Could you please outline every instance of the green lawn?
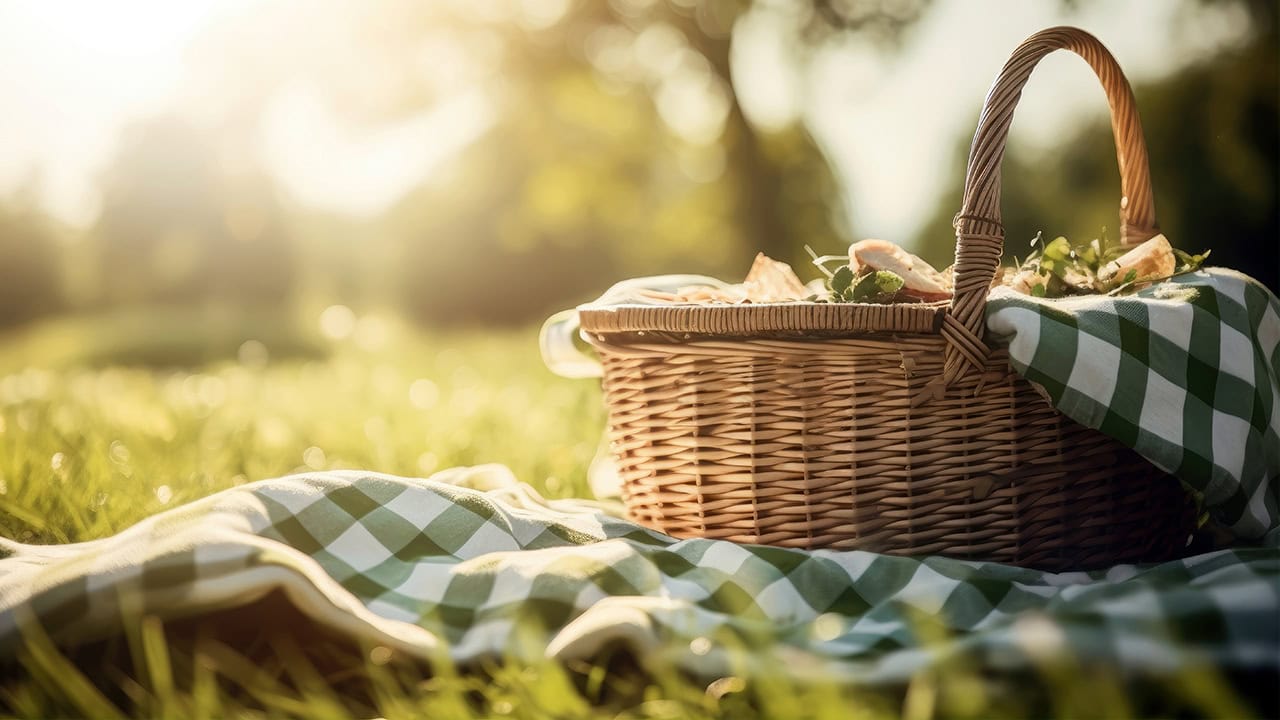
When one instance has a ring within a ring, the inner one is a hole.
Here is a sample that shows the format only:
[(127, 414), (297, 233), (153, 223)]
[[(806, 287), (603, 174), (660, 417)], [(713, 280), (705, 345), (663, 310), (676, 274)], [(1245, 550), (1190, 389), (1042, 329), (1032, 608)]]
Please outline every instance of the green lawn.
[[(363, 468), (418, 477), (452, 465), (501, 462), (549, 497), (586, 496), (586, 468), (597, 448), (604, 418), (596, 382), (557, 379), (541, 366), (535, 330), (422, 334), (389, 319), (365, 320), (344, 340), (328, 340), (281, 317), (257, 317), (248, 342), (221, 312), (196, 317), (159, 313), (62, 319), (0, 337), (0, 535), (30, 543), (66, 543), (108, 536), (157, 511), (245, 482), (307, 469)], [(17, 667), (0, 668), (0, 714), (35, 717), (67, 715), (193, 717), (249, 716), (526, 717), (865, 717), (1124, 716), (1135, 712), (1113, 678), (1080, 668), (1048, 678), (1048, 698), (1029, 696), (1018, 682), (1001, 684), (961, 666), (920, 677), (901, 693), (874, 695), (817, 681), (801, 686), (775, 678), (726, 678), (706, 686), (683, 677), (644, 677), (621, 657), (582, 667), (506, 664), (458, 672), (442, 661), (429, 668), (387, 661), (384, 649), (351, 647), (306, 628), (250, 628), (138, 618), (125, 637), (67, 652), (35, 637)], [(1171, 707), (1215, 714), (1238, 707), (1218, 689), (1192, 692)]]
[[(585, 494), (585, 469), (597, 447), (604, 418), (596, 383), (559, 379), (544, 369), (538, 356), (536, 330), (423, 336), (388, 321), (364, 336), (334, 343), (306, 345), (307, 355), (272, 359), (270, 349), (258, 342), (228, 345), (228, 358), (189, 367), (120, 366), (117, 359), (138, 357), (152, 343), (118, 341), (109, 348), (94, 340), (113, 319), (96, 318), (77, 326), (61, 320), (56, 333), (41, 327), (12, 340), (9, 354), (25, 361), (8, 363), (0, 356), (0, 534), (29, 542), (71, 542), (107, 536), (158, 510), (244, 482), (310, 469), (363, 468), (420, 477), (449, 466), (493, 462), (508, 464), (518, 476), (553, 497)], [(215, 355), (218, 347), (184, 347), (170, 338), (164, 355), (152, 354), (155, 361)], [(70, 358), (65, 338), (78, 332), (92, 366)], [(57, 365), (31, 365), (41, 346), (58, 355)]]

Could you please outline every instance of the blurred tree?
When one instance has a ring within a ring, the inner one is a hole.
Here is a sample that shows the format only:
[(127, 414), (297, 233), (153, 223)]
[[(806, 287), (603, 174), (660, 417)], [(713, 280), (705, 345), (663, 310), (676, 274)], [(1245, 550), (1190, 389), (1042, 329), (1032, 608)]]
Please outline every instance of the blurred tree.
[[(1174, 245), (1192, 252), (1212, 249), (1210, 264), (1235, 268), (1255, 276), (1274, 290), (1280, 289), (1278, 178), (1280, 167), (1276, 128), (1280, 127), (1276, 4), (1267, 0), (1240, 3), (1248, 10), (1254, 32), (1249, 43), (1157, 82), (1135, 87), (1149, 152), (1158, 223)], [(1046, 156), (1025, 153), (1012, 144), (1003, 164), (1002, 214), (1007, 234), (1005, 258), (1025, 255), (1036, 232), (1077, 238), (1094, 238), (1105, 228), (1114, 240), (1120, 191), (1109, 121), (1100, 117)], [(947, 265), (954, 249), (953, 215), (959, 208), (967, 141), (958, 149), (957, 184), (944, 194), (936, 211), (919, 236), (919, 245), (930, 260)]]
[[(656, 2), (634, 1), (595, 4), (610, 11), (562, 22), (563, 32), (582, 33), (577, 23), (613, 23), (636, 33), (632, 51), (645, 63), (645, 37), (669, 32), (674, 50), (693, 51), (693, 69), (711, 71), (705, 92), (724, 95), (723, 129), (714, 138), (724, 156), (724, 179), (733, 197), (730, 209), (745, 256), (757, 250), (781, 259), (800, 260), (804, 243), (821, 246), (845, 235), (844, 202), (823, 156), (805, 129), (794, 119), (783, 128), (761, 129), (750, 120), (741, 100), (740, 87), (751, 79), (736, 75), (732, 58), (735, 26), (751, 12), (773, 13), (777, 26), (791, 31), (784, 41), (796, 60), (841, 32), (860, 32), (876, 40), (896, 40), (903, 29), (919, 18), (926, 4), (923, 0), (880, 2), (865, 0), (816, 0), (788, 3), (676, 0)], [(660, 73), (645, 79), (660, 112), (680, 73), (695, 71), (675, 65), (675, 73)]]
[(61, 287), (59, 250), (48, 219), (32, 210), (33, 202), (20, 194), (11, 203), (0, 203), (0, 327), (14, 325), (60, 309), (64, 300)]
[(466, 155), (468, 176), (426, 185), (388, 219), (389, 235), (404, 237), (405, 251), (396, 261), (405, 278), (409, 305), (419, 317), (431, 320), (526, 320), (594, 293), (619, 276), (675, 271), (710, 272), (730, 277), (744, 272), (756, 250), (788, 261), (804, 261), (803, 245), (832, 248), (846, 240), (843, 197), (822, 153), (797, 119), (776, 127), (757, 127), (740, 101), (731, 60), (735, 25), (750, 12), (780, 12), (792, 32), (788, 45), (797, 56), (838, 33), (855, 31), (892, 39), (921, 14), (925, 1), (757, 3), (619, 0), (606, 3), (576, 3), (546, 18), (526, 4), (519, 11), (491, 15), (464, 8), (458, 16), (472, 47), (501, 47), (496, 72), (503, 88), (495, 126)]
[(98, 250), (101, 298), (108, 303), (188, 303), (213, 300), (241, 303), (275, 303), (290, 296), (295, 274), (294, 252), (284, 232), (273, 189), (265, 178), (219, 156), (215, 137), (177, 118), (161, 117), (139, 123), (122, 134), (117, 152), (102, 179), (102, 210), (93, 234)]

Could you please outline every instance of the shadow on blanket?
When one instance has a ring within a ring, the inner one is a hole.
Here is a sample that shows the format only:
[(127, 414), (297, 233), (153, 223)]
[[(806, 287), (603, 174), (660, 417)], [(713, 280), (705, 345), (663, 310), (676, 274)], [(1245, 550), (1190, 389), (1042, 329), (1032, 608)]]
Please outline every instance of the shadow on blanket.
[[(152, 625), (162, 633), (176, 691), (197, 692), (193, 678), (202, 672), (214, 679), (219, 696), (231, 707), (260, 711), (281, 710), (278, 699), (320, 693), (353, 716), (382, 715), (377, 698), (379, 690), (412, 696), (448, 689), (482, 715), (488, 701), (484, 688), (510, 681), (511, 668), (493, 659), (456, 668), (445, 654), (433, 664), (381, 646), (368, 646), (309, 617), (278, 590), (248, 604)], [(125, 713), (143, 704), (148, 662), (141, 629), (70, 647), (36, 649), (29, 646), (0, 663), (0, 714), (15, 713), (13, 685), (33, 679), (57, 687), (65, 684), (68, 672), (76, 672), (95, 686), (104, 698)], [(653, 682), (626, 646), (616, 642), (603, 649), (592, 662), (548, 663), (532, 669), (538, 673), (554, 673), (571, 683), (584, 699), (603, 710), (621, 711), (645, 701), (645, 688)], [(58, 674), (50, 673), (50, 650), (67, 662)], [(433, 677), (457, 681), (447, 686), (431, 683)], [(528, 666), (517, 669), (528, 681)], [(66, 707), (67, 715), (74, 714), (75, 707)], [(599, 683), (601, 670), (608, 681)]]

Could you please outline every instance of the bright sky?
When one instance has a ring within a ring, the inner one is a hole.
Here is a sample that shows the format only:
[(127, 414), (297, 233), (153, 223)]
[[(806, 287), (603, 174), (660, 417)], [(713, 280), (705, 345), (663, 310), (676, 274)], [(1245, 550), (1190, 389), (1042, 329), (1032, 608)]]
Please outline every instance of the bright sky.
[[(1085, 3), (1081, 15), (1064, 16), (1058, 2), (938, 0), (900, 54), (883, 56), (873, 50), (851, 46), (824, 52), (806, 73), (788, 71), (768, 22), (754, 22), (741, 34), (735, 74), (753, 81), (740, 89), (749, 113), (765, 122), (784, 120), (799, 110), (845, 180), (857, 233), (896, 239), (908, 238), (936, 202), (936, 195), (960, 169), (947, 167), (957, 136), (973, 132), (979, 102), (1003, 60), (1020, 39), (1041, 28), (1066, 22), (1090, 29), (1106, 43), (1135, 82), (1158, 77), (1236, 40), (1244, 30), (1243, 19), (1215, 7), (1200, 11), (1194, 23), (1174, 23), (1184, 4), (1158, 0)], [(97, 214), (96, 182), (122, 126), (191, 99), (188, 47), (210, 24), (257, 9), (255, 0), (126, 0), (112, 3), (11, 0), (0, 5), (0, 94), (8, 105), (0, 115), (0, 194), (12, 192), (36, 176), (45, 208), (72, 224), (89, 225)], [(420, 181), (433, 166), (482, 133), (492, 123), (493, 106), (482, 88), (462, 88), (439, 106), (391, 127), (357, 130), (336, 119), (315, 89), (299, 84), (271, 102), (260, 129), (259, 149), (272, 174), (301, 202), (333, 211), (368, 216), (382, 211)], [(1046, 146), (1063, 137), (1063, 128), (1104, 111), (1103, 97), (1083, 63), (1054, 57), (1034, 76), (1015, 122), (1014, 141)]]
[(214, 13), (215, 0), (151, 1), (44, 3), (34, 0), (0, 3), (0, 94), (7, 106), (0, 116), (0, 193), (10, 191), (36, 174), (40, 181), (45, 206), (56, 215), (77, 224), (92, 222), (97, 207), (95, 177), (111, 150), (117, 132), (127, 122), (164, 109), (173, 96), (183, 76), (182, 55), (191, 39)]

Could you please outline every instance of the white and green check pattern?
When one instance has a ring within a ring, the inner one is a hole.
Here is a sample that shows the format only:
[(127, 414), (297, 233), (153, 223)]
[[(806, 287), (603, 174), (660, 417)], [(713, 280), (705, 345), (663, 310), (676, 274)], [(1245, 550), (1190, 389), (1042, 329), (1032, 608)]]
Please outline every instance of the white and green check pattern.
[(999, 289), (988, 303), (988, 327), (998, 341), (1009, 346), (1012, 366), (1022, 375), (1043, 388), (1056, 408), (1079, 423), (1106, 432), (1204, 495), (1205, 504), (1217, 519), (1241, 537), (1257, 540), (1269, 535), (1268, 544), (1276, 547), (1280, 512), (1280, 301), (1260, 283), (1237, 272), (1215, 268), (1178, 277), (1124, 297), (1090, 296), (1061, 300), (1042, 300)]
[[(0, 659), (13, 658), (25, 627), (38, 622), (64, 645), (120, 631), (123, 619), (145, 611), (169, 618), (243, 606), (273, 590), (282, 590), (300, 614), (359, 641), (384, 644), (427, 658), (446, 650), (461, 662), (530, 652), (516, 627), (535, 628), (537, 652), (559, 659), (590, 659), (605, 647), (620, 641), (653, 667), (680, 667), (701, 675), (784, 670), (812, 677), (821, 672), (869, 683), (898, 682), (933, 664), (960, 655), (993, 670), (1024, 670), (1047, 653), (1067, 652), (1083, 663), (1109, 663), (1132, 673), (1162, 673), (1211, 664), (1225, 670), (1280, 672), (1280, 554), (1270, 547), (1222, 551), (1151, 567), (1119, 566), (1103, 572), (1057, 574), (943, 558), (909, 559), (862, 552), (800, 551), (707, 540), (676, 540), (617, 518), (586, 501), (545, 501), (499, 466), (449, 470), (425, 481), (349, 471), (301, 475), (242, 486), (146, 520), (110, 539), (65, 546), (0, 545)], [(943, 623), (954, 641), (939, 647), (918, 630), (921, 615)], [(769, 650), (734, 654), (728, 649), (745, 645)]]

